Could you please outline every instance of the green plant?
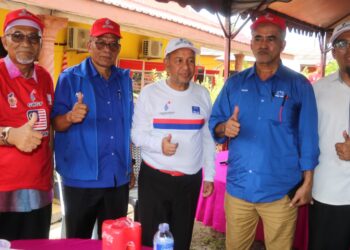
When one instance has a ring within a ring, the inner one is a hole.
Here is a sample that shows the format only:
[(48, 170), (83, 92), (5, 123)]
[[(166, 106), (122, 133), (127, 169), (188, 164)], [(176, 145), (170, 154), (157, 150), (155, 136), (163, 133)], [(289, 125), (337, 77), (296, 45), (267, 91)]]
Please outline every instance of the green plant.
[(209, 77), (205, 77), (204, 81), (203, 81), (202, 85), (207, 88), (210, 94), (211, 100), (213, 104), (219, 94), (225, 83), (224, 78), (221, 76), (217, 74), (216, 76), (215, 74), (215, 83), (214, 85)]
[(326, 66), (325, 70), (325, 74), (326, 76), (335, 72), (339, 69), (337, 62), (335, 60), (331, 60)]
[(168, 78), (167, 77), (167, 72), (165, 71), (159, 72), (155, 69), (153, 69), (151, 73), (153, 82), (156, 82), (160, 80)]

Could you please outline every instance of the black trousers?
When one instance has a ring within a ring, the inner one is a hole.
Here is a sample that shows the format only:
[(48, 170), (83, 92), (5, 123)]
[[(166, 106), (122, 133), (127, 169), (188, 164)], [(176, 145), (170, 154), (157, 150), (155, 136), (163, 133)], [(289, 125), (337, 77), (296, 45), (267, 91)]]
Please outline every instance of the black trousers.
[(190, 248), (194, 220), (197, 204), (202, 178), (202, 172), (200, 171), (193, 175), (189, 175), (174, 177), (149, 167), (143, 162), (140, 169), (138, 192), (139, 218), (142, 225), (142, 239), (143, 245), (149, 246), (153, 246), (153, 239), (154, 235), (158, 229), (158, 225), (165, 222), (170, 225), (170, 230), (173, 234), (175, 243), (174, 250), (186, 250)]
[(30, 212), (0, 212), (0, 238), (5, 239), (10, 241), (14, 240), (25, 239), (49, 239), (49, 234), (51, 221), (52, 203), (42, 208), (34, 210)]
[(128, 200), (129, 188), (128, 184), (122, 185), (124, 186), (109, 188), (79, 188), (64, 186), (65, 215), (67, 238), (84, 238), (88, 239), (92, 237), (93, 228), (96, 220), (98, 225), (98, 236), (101, 240), (102, 226), (103, 221), (109, 219), (115, 219), (127, 216)]
[(325, 204), (314, 200), (314, 204), (309, 206), (309, 250), (350, 250), (350, 205), (345, 205), (337, 206)]

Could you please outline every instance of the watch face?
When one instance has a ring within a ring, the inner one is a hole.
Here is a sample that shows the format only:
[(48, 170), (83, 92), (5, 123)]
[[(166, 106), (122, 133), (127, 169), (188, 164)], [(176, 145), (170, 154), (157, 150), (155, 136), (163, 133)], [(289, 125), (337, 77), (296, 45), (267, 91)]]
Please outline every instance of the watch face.
[(5, 129), (4, 127), (0, 135), (1, 140), (2, 139), (6, 139), (8, 135), (8, 132), (10, 128), (9, 127), (5, 127)]
[(3, 140), (4, 140), (5, 136), (6, 136), (6, 132), (3, 130), (0, 134), (0, 139)]

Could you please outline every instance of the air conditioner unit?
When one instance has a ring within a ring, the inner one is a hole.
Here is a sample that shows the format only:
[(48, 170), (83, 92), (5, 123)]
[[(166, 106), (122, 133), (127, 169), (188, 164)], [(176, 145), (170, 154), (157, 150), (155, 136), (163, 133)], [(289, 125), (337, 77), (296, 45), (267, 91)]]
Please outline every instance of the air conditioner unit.
[(86, 52), (88, 51), (87, 47), (87, 43), (89, 38), (89, 30), (87, 29), (72, 27), (68, 27), (67, 32), (67, 50), (76, 50), (82, 52)]
[(148, 58), (161, 58), (162, 56), (162, 44), (160, 41), (148, 40), (143, 40), (142, 43), (142, 56)]

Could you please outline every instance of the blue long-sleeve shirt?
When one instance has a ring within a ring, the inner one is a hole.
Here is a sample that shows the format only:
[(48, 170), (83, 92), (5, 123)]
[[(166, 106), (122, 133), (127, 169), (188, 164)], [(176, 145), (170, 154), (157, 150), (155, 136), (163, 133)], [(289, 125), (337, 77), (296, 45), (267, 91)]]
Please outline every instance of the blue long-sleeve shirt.
[(77, 100), (76, 93), (83, 92), (83, 103), (87, 104), (89, 111), (83, 122), (74, 124), (66, 131), (55, 133), (55, 149), (56, 169), (62, 176), (64, 184), (68, 186), (87, 188), (102, 188), (120, 186), (129, 183), (131, 167), (130, 137), (131, 121), (133, 110), (132, 85), (128, 70), (123, 70), (116, 67), (111, 67), (111, 74), (110, 79), (106, 80), (100, 76), (91, 61), (90, 57), (80, 64), (68, 69), (61, 74), (56, 87), (55, 96), (55, 101), (52, 113), (52, 118), (66, 113), (71, 110)]
[(289, 69), (281, 64), (275, 74), (265, 81), (260, 80), (253, 67), (229, 78), (213, 106), (212, 114), (209, 121), (209, 128), (215, 140), (220, 143), (226, 142), (227, 138), (219, 138), (215, 136), (215, 127), (219, 124), (228, 120), (231, 116), (235, 106), (239, 106), (238, 120), (241, 125), (239, 135), (229, 141), (229, 153), (227, 179), (227, 192), (231, 195), (250, 202), (270, 202), (280, 199), (301, 180), (303, 171), (313, 170), (318, 163), (319, 150), (318, 146), (317, 115), (315, 96), (311, 85), (305, 77)]

